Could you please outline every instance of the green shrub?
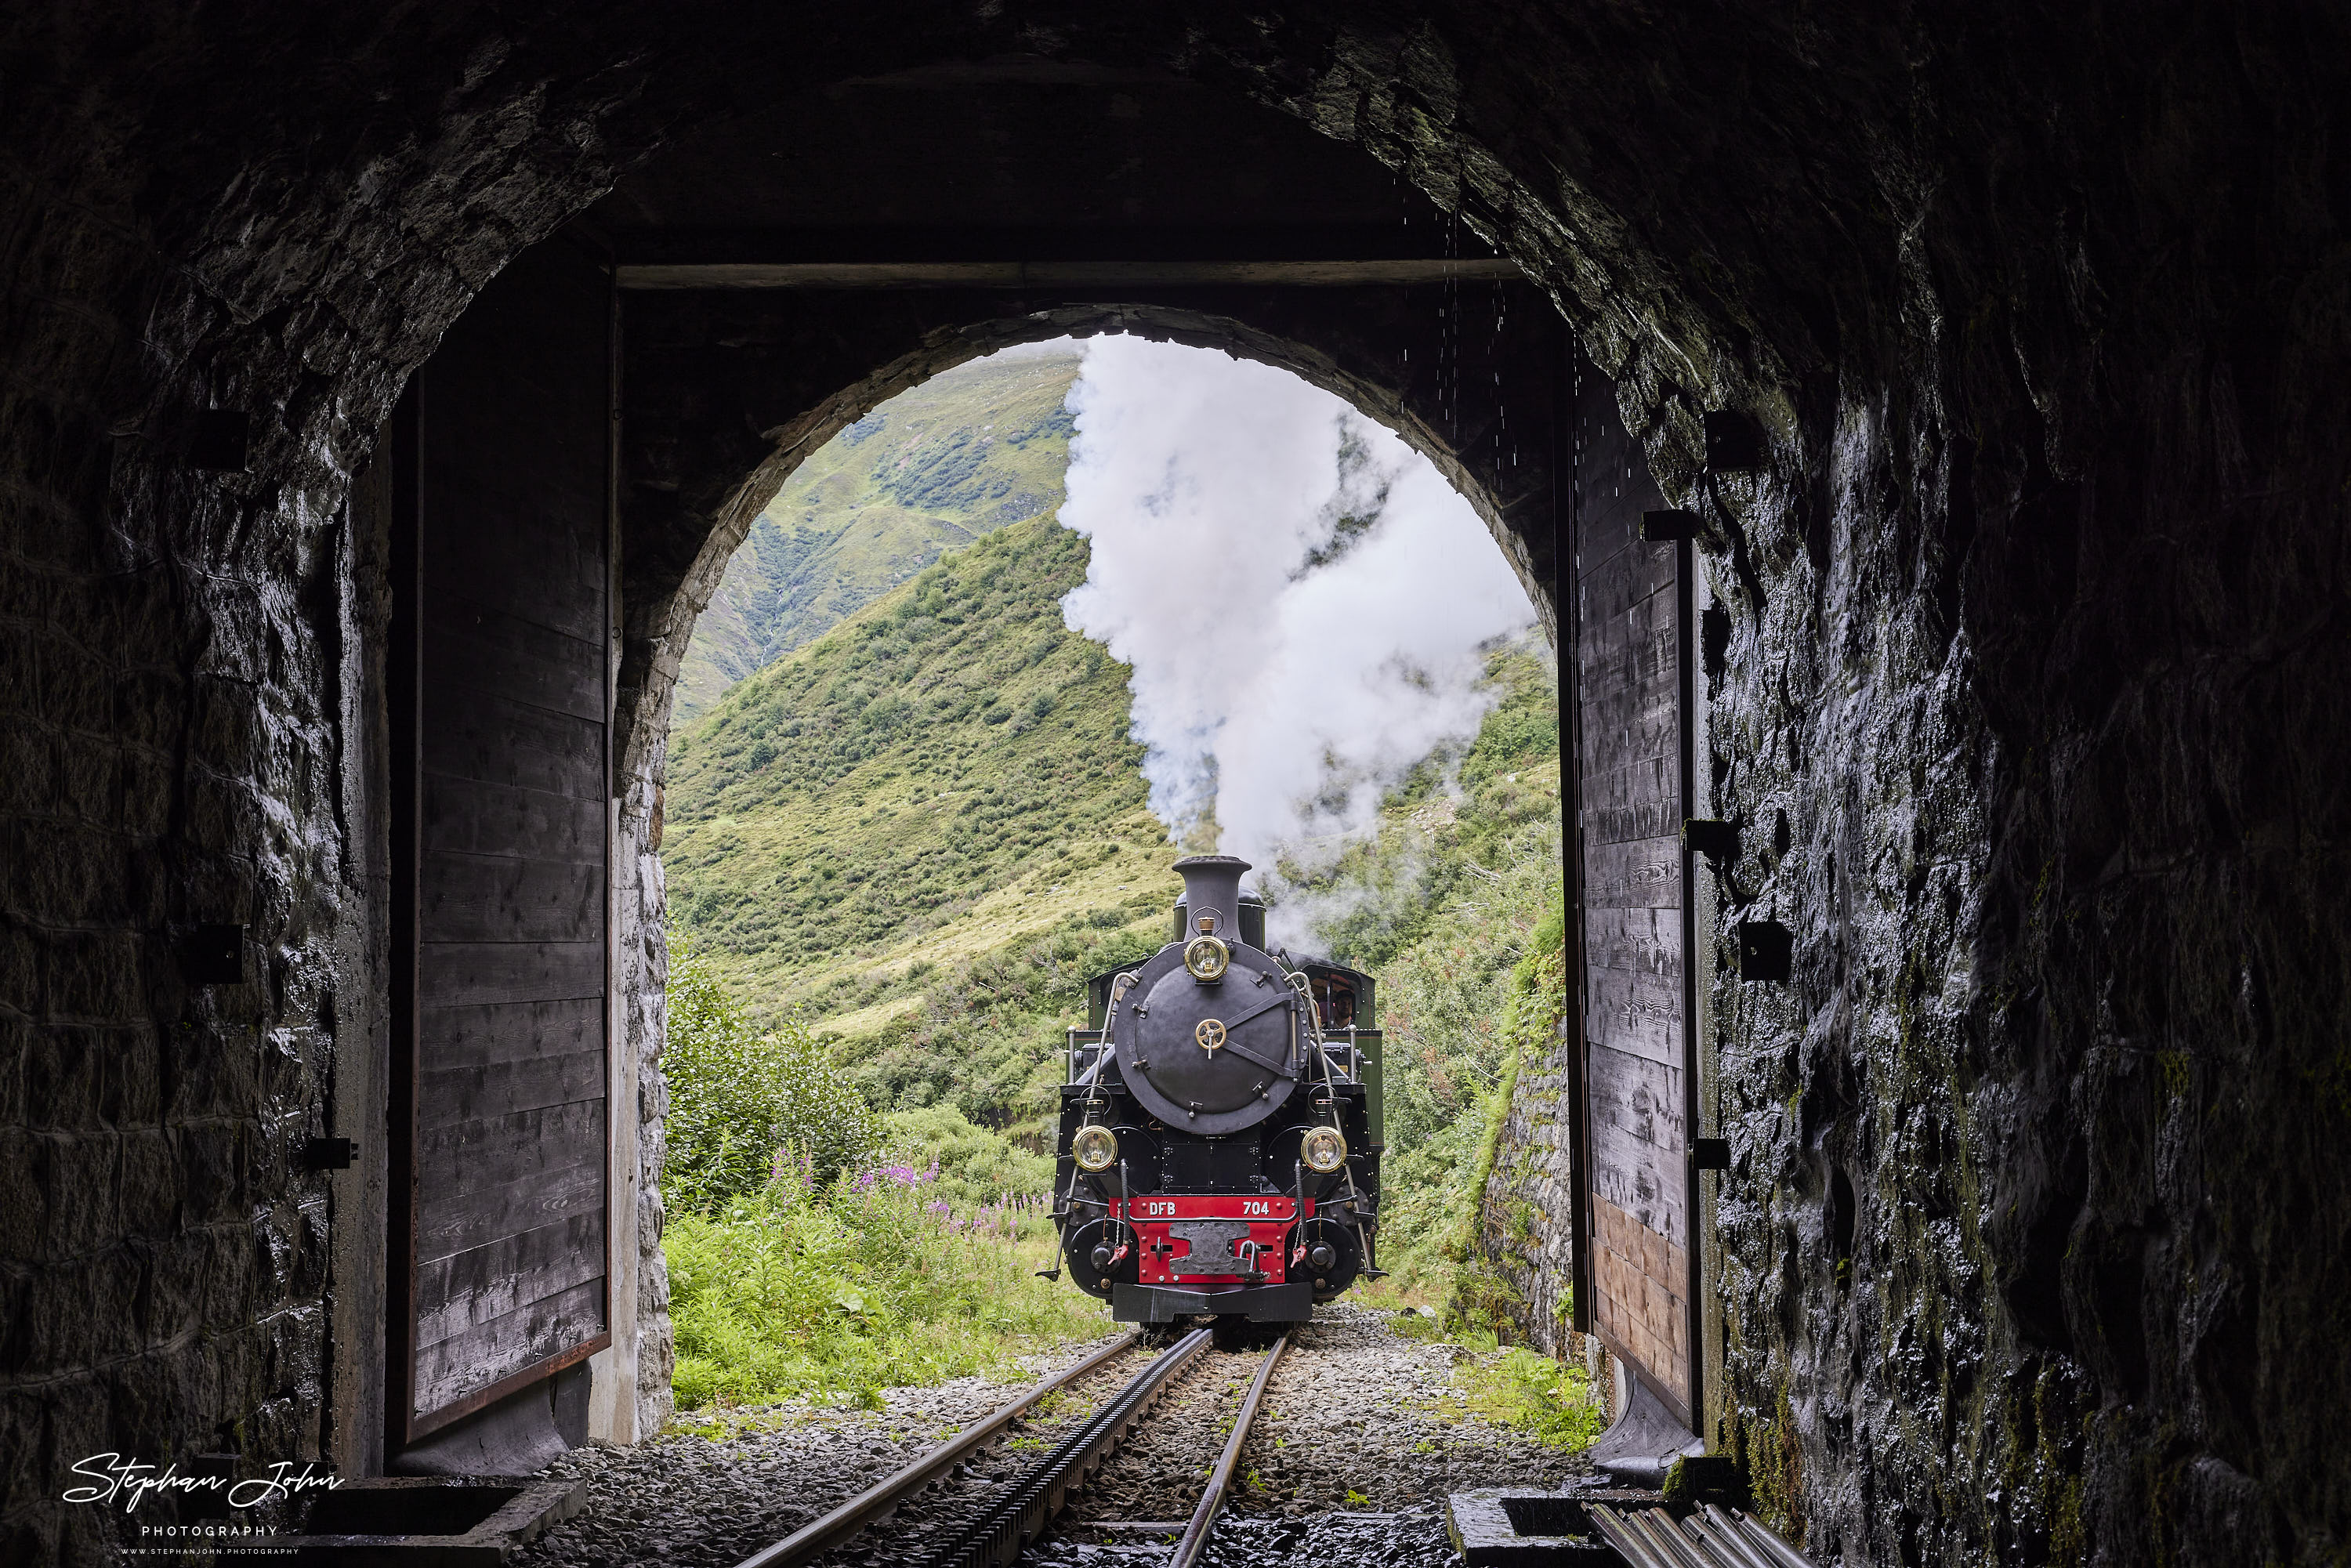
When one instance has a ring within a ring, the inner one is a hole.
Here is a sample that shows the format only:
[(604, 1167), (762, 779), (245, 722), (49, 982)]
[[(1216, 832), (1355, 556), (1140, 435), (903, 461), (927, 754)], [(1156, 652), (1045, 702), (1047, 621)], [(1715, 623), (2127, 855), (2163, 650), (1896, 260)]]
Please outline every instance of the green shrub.
[(1050, 1202), (1054, 1161), (1019, 1146), (998, 1131), (973, 1124), (954, 1104), (943, 1103), (891, 1113), (882, 1120), (882, 1139), (892, 1158), (906, 1166), (934, 1172), (935, 1197), (950, 1204), (957, 1215), (974, 1215), (993, 1205), (1034, 1222), (1022, 1224), (1023, 1234), (1040, 1234), (1047, 1222), (1042, 1207)]
[(1605, 1413), (1592, 1393), (1588, 1374), (1582, 1367), (1565, 1366), (1535, 1351), (1513, 1347), (1493, 1357), (1462, 1364), (1455, 1376), (1469, 1411), (1521, 1431), (1544, 1446), (1574, 1452), (1589, 1448), (1605, 1425)]
[(1037, 1279), (1050, 1244), (1041, 1235), (1019, 1241), (1004, 1210), (959, 1213), (922, 1173), (900, 1166), (815, 1186), (791, 1171), (762, 1190), (736, 1198), (722, 1214), (680, 1213), (670, 1218), (664, 1238), (678, 1354), (674, 1385), (680, 1409), (798, 1396), (877, 1402), (881, 1387), (929, 1384), (968, 1374), (1012, 1375), (1015, 1356), (1029, 1348), (1095, 1337), (1112, 1326), (1101, 1306), (1066, 1283)]
[(789, 1146), (821, 1182), (868, 1159), (878, 1145), (878, 1125), (863, 1100), (797, 1016), (765, 1032), (755, 1030), (705, 963), (690, 948), (673, 948), (667, 990), (668, 1031), (661, 1061), (669, 1091), (664, 1198), (670, 1210), (710, 1212), (764, 1186), (776, 1174), (780, 1152)]

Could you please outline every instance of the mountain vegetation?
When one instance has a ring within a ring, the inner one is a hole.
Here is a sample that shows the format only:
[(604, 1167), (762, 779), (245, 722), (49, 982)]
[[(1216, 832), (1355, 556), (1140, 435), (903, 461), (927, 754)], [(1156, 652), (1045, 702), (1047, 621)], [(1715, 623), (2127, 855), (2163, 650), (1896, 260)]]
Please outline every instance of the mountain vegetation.
[(675, 700), (676, 723), (688, 725), (736, 683), (807, 643), (940, 557), (1004, 526), (1050, 514), (1060, 506), (1073, 422), (1062, 403), (1081, 361), (1076, 350), (993, 356), (956, 368), (890, 400), (807, 458), (757, 518), (699, 622), (681, 670)]
[[(1101, 1331), (1099, 1304), (1035, 1275), (1054, 1251), (1043, 1207), (1065, 1029), (1081, 1017), (1086, 978), (1146, 956), (1168, 938), (1176, 849), (1148, 809), (1123, 664), (1063, 623), (1060, 599), (1086, 577), (1087, 544), (1029, 504), (1061, 493), (1072, 356), (908, 394), (818, 455), (760, 521), (687, 660), (698, 694), (672, 735), (665, 851), (671, 905), (669, 1232), (681, 1406), (724, 1424), (726, 1406), (793, 1396), (872, 1402), (881, 1385), (1005, 1368), (1028, 1347)], [(1389, 1061), (1380, 1300), (1434, 1312), (1430, 1326), (1490, 1347), (1508, 1321), (1479, 1263), (1474, 1228), (1518, 1055), (1556, 1025), (1562, 974), (1558, 730), (1551, 656), (1532, 637), (1490, 651), (1488, 714), (1473, 744), (1430, 758), (1388, 799), (1377, 832), (1326, 861), (1260, 870), (1277, 916), (1320, 951), (1378, 976)], [(1466, 1407), (1562, 1442), (1588, 1441), (1589, 1402), (1551, 1362), (1480, 1358), (1463, 1385)]]
[(1062, 623), (1058, 600), (1085, 576), (1086, 543), (1046, 517), (1011, 526), (941, 561), (733, 689), (673, 742), (667, 810), (672, 924), (764, 1030), (798, 1016), (829, 1037), (877, 1108), (949, 1104), (976, 1124), (1041, 1134), (1059, 1072), (1057, 1052), (1090, 975), (1157, 948), (1177, 889), (1172, 844), (1146, 808), (1140, 750), (1128, 737), (1127, 669)]
[[(1043, 518), (1012, 527), (939, 562), (733, 690), (673, 745), (668, 861), (674, 926), (711, 976), (738, 1000), (751, 1035), (785, 1040), (812, 1030), (870, 1105), (889, 1113), (922, 1107), (1040, 1152), (1050, 1133), (1064, 1030), (1081, 1015), (1086, 978), (1153, 952), (1167, 938), (1176, 849), (1146, 808), (1139, 750), (1129, 739), (1125, 667), (1062, 624), (1058, 600), (1085, 576), (1084, 540)], [(1488, 676), (1496, 703), (1469, 747), (1430, 758), (1390, 798), (1379, 831), (1315, 871), (1269, 867), (1268, 894), (1311, 925), (1319, 949), (1380, 977), (1389, 1041), (1390, 1249), (1408, 1294), (1449, 1301), (1459, 1275), (1458, 1229), (1520, 1011), (1512, 982), (1533, 946), (1559, 947), (1559, 786), (1555, 687), (1547, 653), (1530, 640), (1494, 650)]]
[(1388, 799), (1378, 831), (1310, 873), (1279, 866), (1266, 883), (1277, 912), (1307, 918), (1322, 952), (1377, 977), (1385, 1045), (1385, 1128), (1380, 1260), (1393, 1276), (1373, 1296), (1431, 1306), (1455, 1333), (1492, 1334), (1499, 1325), (1474, 1246), (1479, 1207), (1521, 1051), (1539, 1051), (1556, 1024), (1563, 991), (1564, 935), (1556, 678), (1549, 652), (1532, 636), (1492, 653), (1487, 678), (1498, 700), (1467, 752), (1429, 758)]

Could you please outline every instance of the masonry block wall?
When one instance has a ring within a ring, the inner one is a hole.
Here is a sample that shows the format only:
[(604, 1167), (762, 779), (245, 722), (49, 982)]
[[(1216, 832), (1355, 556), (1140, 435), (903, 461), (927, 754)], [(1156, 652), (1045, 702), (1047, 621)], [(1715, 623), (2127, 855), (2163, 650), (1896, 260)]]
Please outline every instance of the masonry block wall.
[(1571, 1327), (1575, 1275), (1573, 1239), (1576, 1190), (1572, 1136), (1571, 1069), (1566, 1056), (1582, 1044), (1571, 1028), (1553, 1031), (1552, 1047), (1531, 1061), (1523, 1047), (1497, 1146), (1495, 1166), (1480, 1196), (1479, 1222), (1467, 1296), (1509, 1331), (1511, 1341), (1565, 1357), (1578, 1340)]

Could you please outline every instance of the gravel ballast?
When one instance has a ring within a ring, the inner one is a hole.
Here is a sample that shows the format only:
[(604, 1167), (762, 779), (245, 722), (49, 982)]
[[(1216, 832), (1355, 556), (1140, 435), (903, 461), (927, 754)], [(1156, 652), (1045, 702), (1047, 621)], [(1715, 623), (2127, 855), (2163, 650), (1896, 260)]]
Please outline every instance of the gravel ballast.
[[(637, 1563), (727, 1568), (885, 1479), (967, 1424), (992, 1415), (1029, 1385), (1096, 1347), (1025, 1360), (1021, 1377), (1002, 1383), (969, 1376), (930, 1387), (887, 1390), (880, 1411), (826, 1407), (799, 1402), (728, 1412), (729, 1431), (716, 1437), (677, 1428), (631, 1449), (593, 1445), (550, 1465), (548, 1474), (586, 1475), (591, 1486), (588, 1506), (510, 1560), (519, 1568), (616, 1568)], [(991, 1485), (1018, 1473), (1148, 1362), (1148, 1353), (1136, 1349), (1058, 1392), (946, 1480), (904, 1506), (896, 1517), (818, 1560), (827, 1564), (906, 1561), (910, 1538), (978, 1504)]]
[[(890, 1475), (956, 1428), (1001, 1408), (1025, 1385), (1084, 1354), (1083, 1348), (1031, 1362), (1017, 1383), (965, 1377), (935, 1387), (888, 1390), (880, 1411), (788, 1405), (733, 1412), (723, 1437), (676, 1430), (631, 1449), (590, 1447), (559, 1459), (547, 1473), (586, 1476), (591, 1487), (588, 1507), (517, 1555), (517, 1568), (618, 1568), (637, 1563), (727, 1568)], [(1342, 1302), (1324, 1306), (1293, 1337), (1239, 1466), (1230, 1510), (1269, 1521), (1341, 1514), (1402, 1514), (1424, 1521), (1447, 1492), (1487, 1486), (1556, 1487), (1587, 1471), (1583, 1458), (1545, 1448), (1506, 1428), (1447, 1410), (1458, 1349), (1396, 1334), (1390, 1315)], [(1261, 1352), (1210, 1349), (1185, 1375), (1065, 1512), (1075, 1542), (1088, 1521), (1181, 1521), (1189, 1517)], [(1148, 1362), (1142, 1350), (1114, 1359), (1012, 1427), (1009, 1437), (878, 1527), (820, 1561), (840, 1566), (919, 1562), (925, 1539), (982, 1504), (995, 1486), (1016, 1476)]]
[(1400, 1511), (1440, 1501), (1447, 1492), (1497, 1485), (1552, 1489), (1590, 1472), (1583, 1457), (1543, 1447), (1510, 1428), (1445, 1409), (1455, 1395), (1453, 1368), (1468, 1354), (1457, 1346), (1410, 1340), (1394, 1331), (1394, 1315), (1340, 1301), (1317, 1308), (1315, 1318), (1294, 1333), (1291, 1350), (1274, 1372), (1265, 1404), (1238, 1469), (1243, 1484), (1230, 1504), (1240, 1512), (1290, 1514), (1348, 1511)]

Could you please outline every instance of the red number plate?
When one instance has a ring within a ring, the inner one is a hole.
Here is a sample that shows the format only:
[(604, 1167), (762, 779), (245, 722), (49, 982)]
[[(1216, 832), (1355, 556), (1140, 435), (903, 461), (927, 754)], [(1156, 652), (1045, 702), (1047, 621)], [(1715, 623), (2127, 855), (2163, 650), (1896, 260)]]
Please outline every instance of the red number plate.
[[(1139, 1239), (1138, 1281), (1149, 1284), (1208, 1285), (1284, 1282), (1287, 1273), (1287, 1251), (1298, 1206), (1289, 1196), (1188, 1195), (1137, 1196), (1125, 1207)], [(1256, 1265), (1263, 1278), (1254, 1281), (1240, 1273), (1193, 1274), (1180, 1266), (1190, 1262), (1192, 1242), (1171, 1232), (1171, 1224), (1201, 1219), (1246, 1222), (1248, 1242), (1255, 1246)]]
[(1172, 1195), (1161, 1197), (1143, 1196), (1132, 1199), (1127, 1217), (1138, 1220), (1214, 1218), (1286, 1221), (1295, 1217), (1295, 1201), (1288, 1196), (1254, 1197), (1225, 1195)]

